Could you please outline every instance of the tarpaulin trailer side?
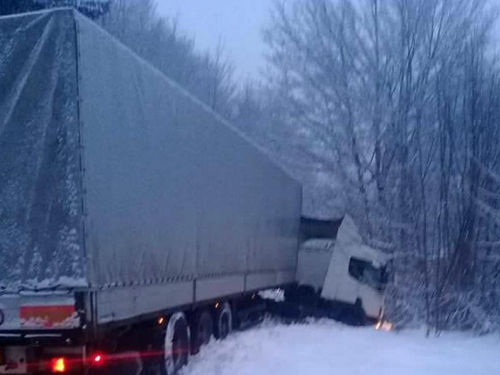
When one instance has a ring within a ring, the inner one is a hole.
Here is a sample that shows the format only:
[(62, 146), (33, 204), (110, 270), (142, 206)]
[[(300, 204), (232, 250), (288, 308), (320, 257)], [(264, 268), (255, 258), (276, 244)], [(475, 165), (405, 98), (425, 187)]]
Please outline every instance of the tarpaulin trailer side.
[(0, 282), (6, 290), (44, 287), (73, 288), (90, 291), (88, 304), (94, 306), (90, 314), (97, 323), (117, 321), (169, 308), (293, 282), (296, 264), (301, 198), (301, 187), (223, 119), (83, 16), (67, 9), (18, 17), (5, 18), (0, 20), (0, 45), (3, 52), (0, 64), (3, 90), (0, 94), (0, 140), (1, 144), (0, 221), (0, 263), (3, 271)]

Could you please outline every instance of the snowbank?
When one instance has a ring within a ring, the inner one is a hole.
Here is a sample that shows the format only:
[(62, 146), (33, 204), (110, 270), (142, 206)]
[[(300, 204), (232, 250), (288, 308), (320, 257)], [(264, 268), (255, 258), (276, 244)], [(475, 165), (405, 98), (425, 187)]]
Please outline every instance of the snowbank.
[(475, 338), (462, 334), (446, 335), (440, 338), (426, 339), (422, 332), (392, 333), (377, 331), (372, 328), (351, 328), (329, 321), (319, 321), (304, 325), (285, 326), (270, 321), (257, 328), (244, 332), (235, 333), (223, 342), (213, 342), (201, 350), (199, 355), (191, 358), (190, 363), (183, 371), (182, 375), (317, 375), (397, 375), (500, 375), (500, 338), (496, 337)]

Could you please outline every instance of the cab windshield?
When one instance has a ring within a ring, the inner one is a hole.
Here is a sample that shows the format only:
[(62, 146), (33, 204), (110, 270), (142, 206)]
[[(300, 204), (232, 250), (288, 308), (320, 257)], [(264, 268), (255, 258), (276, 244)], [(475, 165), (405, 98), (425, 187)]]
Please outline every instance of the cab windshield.
[(388, 266), (375, 266), (372, 262), (365, 260), (353, 257), (350, 261), (349, 268), (349, 274), (354, 278), (362, 283), (367, 285), (379, 291), (384, 291), (388, 282), (389, 277)]

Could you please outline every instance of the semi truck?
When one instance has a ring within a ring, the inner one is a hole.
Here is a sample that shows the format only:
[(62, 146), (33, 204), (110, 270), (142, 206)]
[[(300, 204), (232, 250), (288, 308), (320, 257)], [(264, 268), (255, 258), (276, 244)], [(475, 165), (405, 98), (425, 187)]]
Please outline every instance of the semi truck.
[[(174, 374), (213, 336), (222, 340), (233, 330), (260, 318), (266, 306), (256, 293), (280, 287), (292, 293), (308, 282), (317, 294), (317, 281), (307, 279), (308, 266), (298, 269), (308, 245), (299, 248), (302, 186), (268, 158), (262, 150), (205, 105), (78, 12), (68, 8), (0, 18), (0, 374), (53, 374), (148, 373)], [(350, 275), (327, 269), (320, 297), (340, 300), (331, 280)], [(359, 307), (365, 302), (365, 294), (356, 294)], [(369, 264), (373, 255), (363, 251)]]

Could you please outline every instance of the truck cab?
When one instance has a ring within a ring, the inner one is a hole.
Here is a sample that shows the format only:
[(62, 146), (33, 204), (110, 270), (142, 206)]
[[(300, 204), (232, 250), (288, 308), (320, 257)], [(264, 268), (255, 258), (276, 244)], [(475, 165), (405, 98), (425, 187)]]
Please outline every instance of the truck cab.
[[(297, 263), (296, 286), (285, 293), (288, 301), (300, 305), (299, 310), (307, 315), (327, 316), (353, 324), (378, 323), (383, 320), (384, 306), (384, 294), (390, 273), (390, 256), (365, 244), (356, 225), (351, 217), (345, 216), (339, 225), (335, 225), (333, 221), (329, 221), (329, 225), (323, 222), (319, 225), (324, 230), (310, 230), (314, 223), (311, 219), (307, 219), (307, 230), (302, 232), (304, 240), (299, 248)], [(309, 238), (310, 233), (320, 238)]]

